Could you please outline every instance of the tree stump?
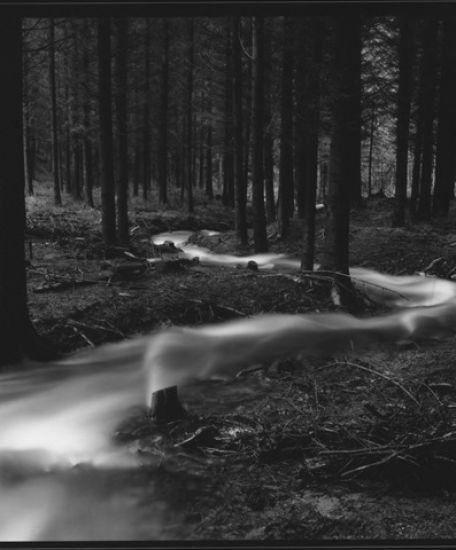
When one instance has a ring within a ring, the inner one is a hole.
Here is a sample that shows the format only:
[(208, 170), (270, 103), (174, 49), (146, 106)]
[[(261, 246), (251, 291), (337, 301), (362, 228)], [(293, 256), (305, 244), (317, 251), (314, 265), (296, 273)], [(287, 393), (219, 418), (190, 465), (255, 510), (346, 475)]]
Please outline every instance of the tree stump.
[(184, 407), (181, 404), (178, 397), (177, 386), (173, 386), (153, 393), (151, 401), (151, 418), (157, 422), (169, 422), (183, 419), (186, 414)]

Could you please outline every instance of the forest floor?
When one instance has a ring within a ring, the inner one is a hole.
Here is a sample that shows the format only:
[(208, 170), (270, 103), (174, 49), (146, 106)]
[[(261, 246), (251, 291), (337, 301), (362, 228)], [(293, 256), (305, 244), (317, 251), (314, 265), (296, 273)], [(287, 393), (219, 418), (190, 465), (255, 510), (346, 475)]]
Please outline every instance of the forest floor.
[[(184, 421), (165, 426), (153, 425), (142, 411), (119, 428), (118, 438), (150, 458), (141, 478), (140, 507), (145, 511), (158, 493), (171, 512), (157, 538), (239, 540), (330, 540), (437, 539), (456, 538), (456, 436), (456, 370), (454, 366), (455, 337), (403, 345), (380, 345), (366, 353), (328, 359), (286, 360), (242, 375), (230, 382), (211, 381), (192, 384), (179, 392), (189, 415)], [(325, 284), (307, 280), (297, 281), (280, 273), (176, 261), (172, 253), (146, 268), (128, 269), (134, 263), (120, 249), (105, 251), (100, 234), (100, 211), (66, 198), (62, 207), (53, 207), (50, 185), (38, 184), (35, 196), (27, 198), (27, 247), (30, 314), (39, 333), (49, 338), (61, 353), (141, 334), (172, 325), (200, 325), (263, 312), (299, 313), (334, 310)], [(391, 200), (375, 197), (353, 212), (351, 232), (351, 264), (394, 274), (421, 272), (436, 258), (444, 257), (449, 269), (456, 265), (456, 224), (423, 224), (402, 229), (391, 229)], [(242, 254), (254, 252), (236, 248), (232, 212), (218, 202), (197, 206), (192, 216), (182, 210), (131, 209), (130, 218), (133, 227), (130, 251), (140, 258), (160, 255), (150, 241), (153, 234), (176, 230), (193, 230), (192, 242), (218, 253)], [(294, 220), (289, 239), (279, 240), (274, 225), (269, 227), (271, 251), (299, 257), (301, 228)], [(204, 228), (221, 232), (213, 237), (197, 232)], [(317, 214), (321, 225), (324, 213)]]

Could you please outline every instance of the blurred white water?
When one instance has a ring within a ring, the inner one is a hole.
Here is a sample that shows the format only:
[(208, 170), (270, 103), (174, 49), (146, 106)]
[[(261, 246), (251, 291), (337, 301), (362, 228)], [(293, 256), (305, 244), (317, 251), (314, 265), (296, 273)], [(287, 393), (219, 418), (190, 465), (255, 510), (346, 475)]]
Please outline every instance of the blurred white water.
[[(386, 305), (398, 307), (407, 307), (430, 306), (441, 304), (456, 297), (456, 284), (451, 281), (417, 275), (399, 276), (384, 274), (365, 268), (353, 267), (349, 269), (355, 285), (359, 287), (373, 300)], [(187, 243), (192, 231), (177, 231), (158, 234), (152, 238), (155, 244), (171, 241), (182, 248), (185, 256), (189, 258), (198, 257), (202, 265), (222, 265), (230, 267), (246, 266), (249, 261), (254, 261), (260, 269), (300, 270), (300, 260), (283, 254), (266, 253), (241, 256), (214, 253), (205, 248)], [(218, 232), (206, 231), (207, 236)]]
[[(112, 489), (119, 477), (137, 471), (138, 461), (134, 454), (112, 442), (112, 434), (132, 406), (148, 404), (151, 392), (176, 384), (182, 385), (196, 378), (205, 379), (215, 376), (233, 376), (244, 367), (294, 355), (330, 354), (387, 341), (446, 334), (456, 328), (456, 285), (450, 281), (414, 276), (394, 276), (356, 267), (350, 270), (354, 281), (374, 300), (400, 309), (383, 316), (361, 319), (342, 313), (295, 315), (271, 314), (195, 328), (172, 328), (147, 337), (141, 337), (75, 355), (59, 363), (22, 370), (18, 368), (0, 376), (0, 541), (65, 540), (122, 540), (162, 536), (161, 504), (153, 503), (157, 510), (153, 520), (139, 521), (135, 494), (128, 490), (128, 483), (117, 493)], [(243, 257), (215, 254), (196, 246), (184, 244), (192, 232), (179, 232), (178, 246), (182, 246), (186, 257), (199, 256), (202, 264), (235, 266), (253, 260), (263, 269), (298, 270), (300, 261), (280, 254), (266, 254)], [(156, 243), (174, 239), (172, 233), (154, 237)], [(90, 470), (81, 471), (81, 465)]]

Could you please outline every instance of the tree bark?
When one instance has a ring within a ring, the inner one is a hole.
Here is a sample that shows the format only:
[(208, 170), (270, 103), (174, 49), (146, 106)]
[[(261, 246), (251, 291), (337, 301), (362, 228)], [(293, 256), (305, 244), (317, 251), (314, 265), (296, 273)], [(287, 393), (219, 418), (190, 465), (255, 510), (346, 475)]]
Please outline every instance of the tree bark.
[(90, 78), (89, 70), (90, 64), (90, 54), (88, 45), (89, 37), (89, 24), (87, 18), (84, 21), (84, 28), (85, 42), (83, 48), (83, 73), (85, 76), (85, 81), (83, 91), (83, 119), (84, 133), (83, 138), (84, 156), (85, 188), (86, 200), (90, 207), (94, 207), (93, 196), (94, 177), (93, 170), (93, 162), (92, 145), (90, 135), (91, 123), (90, 125), (91, 111), (89, 86)]
[(38, 360), (48, 360), (56, 357), (55, 353), (39, 339), (31, 323), (27, 305), (25, 260), (24, 247), (25, 217), (22, 117), (22, 39), (21, 18), (3, 16), (0, 20), (0, 74), (7, 75), (2, 84), (2, 100), (0, 104), (0, 149), (2, 153), (2, 160), (0, 180), (0, 256), (2, 260), (0, 264), (0, 333), (2, 337), (2, 344), (0, 352), (0, 365), (9, 365), (26, 357)]
[(168, 108), (169, 86), (169, 22), (168, 18), (163, 18), (163, 47), (161, 73), (160, 122), (159, 160), (159, 202), (165, 205), (168, 201), (167, 192), (168, 168)]
[(347, 38), (347, 46), (350, 51), (348, 56), (346, 69), (347, 73), (347, 78), (351, 79), (351, 87), (347, 102), (346, 108), (350, 110), (350, 124), (346, 130), (346, 138), (350, 145), (347, 151), (349, 168), (350, 172), (348, 177), (351, 183), (350, 192), (351, 204), (359, 204), (362, 200), (361, 169), (361, 62), (362, 40), (362, 20), (360, 14), (354, 14), (349, 22), (350, 30), (350, 34)]
[(100, 124), (100, 149), (101, 171), (101, 192), (102, 230), (104, 242), (106, 246), (116, 245), (115, 191), (114, 186), (113, 150), (112, 115), (111, 57), (110, 32), (110, 18), (104, 17), (98, 19), (98, 44), (99, 66), (99, 102)]
[(128, 139), (127, 116), (127, 96), (128, 92), (127, 81), (127, 58), (128, 36), (128, 19), (124, 17), (116, 19), (117, 40), (116, 65), (116, 99), (118, 166), (117, 189), (117, 232), (118, 242), (124, 245), (128, 243), (129, 239), (128, 204)]
[(410, 20), (408, 16), (401, 16), (400, 22), (399, 65), (398, 107), (396, 138), (396, 175), (395, 198), (395, 206), (393, 216), (393, 227), (400, 227), (405, 225), (405, 219), (407, 196), (408, 147), (409, 139), (410, 107), (411, 102), (412, 70), (413, 57), (412, 52)]
[(191, 214), (194, 209), (193, 189), (194, 183), (194, 167), (193, 156), (194, 152), (193, 137), (193, 87), (194, 42), (194, 23), (193, 18), (189, 18), (188, 23), (188, 61), (187, 92), (187, 162), (187, 172), (186, 176), (187, 182), (187, 190), (188, 210)]
[(456, 133), (456, 18), (449, 16), (444, 19), (443, 28), (442, 63), (440, 82), (440, 92), (438, 118), (435, 183), (433, 201), (433, 216), (447, 216), (449, 212), (449, 206), (454, 190), (456, 171), (455, 155)]
[(54, 201), (56, 205), (62, 205), (61, 194), (60, 176), (59, 173), (59, 156), (58, 137), (57, 114), (56, 84), (55, 65), (55, 35), (54, 18), (49, 18), (49, 48), (50, 46), (49, 78), (51, 94), (52, 129), (53, 166), (54, 188)]
[(373, 154), (374, 144), (375, 122), (375, 115), (373, 111), (371, 112), (370, 127), (369, 144), (368, 167), (368, 197), (371, 197), (372, 193), (372, 186), (373, 180), (372, 176), (373, 168)]
[(268, 223), (272, 223), (276, 219), (276, 215), (274, 191), (274, 164), (273, 141), (272, 129), (273, 125), (272, 114), (272, 69), (273, 71), (271, 24), (268, 25), (267, 19), (265, 22), (265, 123), (264, 146), (264, 174), (266, 198), (266, 215)]
[(321, 269), (330, 271), (334, 273), (334, 279), (340, 302), (345, 305), (351, 306), (352, 285), (349, 276), (349, 234), (350, 200), (352, 186), (350, 177), (353, 173), (352, 159), (350, 155), (353, 142), (347, 139), (346, 129), (357, 122), (353, 118), (355, 114), (351, 106), (351, 96), (356, 85), (353, 81), (351, 73), (345, 69), (351, 61), (353, 24), (350, 16), (336, 16), (334, 20), (334, 27), (332, 47), (333, 51), (333, 62), (330, 84), (331, 88), (330, 106), (332, 118), (329, 177), (329, 186), (327, 198), (328, 208), (328, 217), (326, 226), (324, 250), (321, 256)]
[(431, 215), (431, 194), (433, 167), (434, 130), (433, 129), (435, 110), (436, 65), (437, 59), (437, 39), (438, 21), (434, 18), (428, 18), (425, 23), (422, 72), (420, 86), (423, 86), (423, 141), (421, 178), (417, 213), (420, 220), (428, 220)]
[(228, 20), (226, 28), (226, 58), (225, 81), (224, 127), (223, 175), (223, 194), (222, 198), (225, 205), (234, 206), (233, 158), (233, 77), (232, 56), (233, 42), (235, 38), (232, 34), (230, 26), (230, 21)]
[(318, 155), (320, 108), (320, 69), (322, 53), (322, 37), (325, 31), (320, 19), (313, 21), (312, 27), (307, 35), (308, 45), (307, 50), (308, 65), (305, 75), (306, 100), (302, 110), (303, 118), (303, 124), (301, 141), (303, 145), (303, 150), (299, 152), (302, 157), (300, 171), (302, 173), (305, 199), (304, 204), (304, 233), (303, 237), (304, 247), (304, 252), (302, 264), (305, 270), (313, 270), (315, 257), (315, 219), (318, 172)]
[(243, 127), (242, 120), (243, 116), (242, 103), (242, 70), (241, 49), (239, 40), (240, 16), (232, 18), (233, 54), (233, 92), (234, 90), (233, 101), (234, 137), (234, 176), (235, 206), (235, 228), (238, 241), (241, 246), (247, 245), (248, 239), (246, 210), (247, 198), (247, 190), (243, 160)]
[(267, 252), (268, 248), (266, 229), (266, 221), (264, 203), (264, 167), (263, 160), (264, 144), (263, 140), (264, 130), (264, 18), (262, 15), (254, 16), (253, 29), (254, 58), (253, 91), (253, 154), (252, 158), (253, 174), (253, 187), (252, 191), (253, 199), (253, 213), (254, 245), (256, 253)]
[(144, 67), (144, 79), (143, 130), (142, 156), (143, 166), (143, 196), (146, 201), (150, 187), (151, 171), (150, 142), (150, 108), (149, 104), (150, 100), (150, 45), (151, 39), (150, 22), (149, 18), (145, 18), (145, 44)]
[(292, 118), (293, 88), (293, 53), (290, 40), (291, 26), (289, 19), (285, 17), (283, 23), (282, 77), (281, 88), (281, 127), (280, 144), (279, 211), (278, 215), (280, 232), (281, 237), (287, 237), (289, 230), (289, 221), (294, 209), (293, 170)]

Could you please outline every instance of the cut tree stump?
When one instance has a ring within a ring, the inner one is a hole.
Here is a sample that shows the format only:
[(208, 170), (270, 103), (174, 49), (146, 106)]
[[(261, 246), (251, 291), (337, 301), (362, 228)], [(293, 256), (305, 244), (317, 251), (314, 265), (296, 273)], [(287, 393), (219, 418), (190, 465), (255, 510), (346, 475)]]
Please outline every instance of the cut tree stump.
[(151, 413), (152, 419), (158, 422), (169, 422), (183, 419), (186, 414), (184, 407), (181, 404), (178, 397), (177, 386), (173, 386), (153, 393), (151, 401)]

